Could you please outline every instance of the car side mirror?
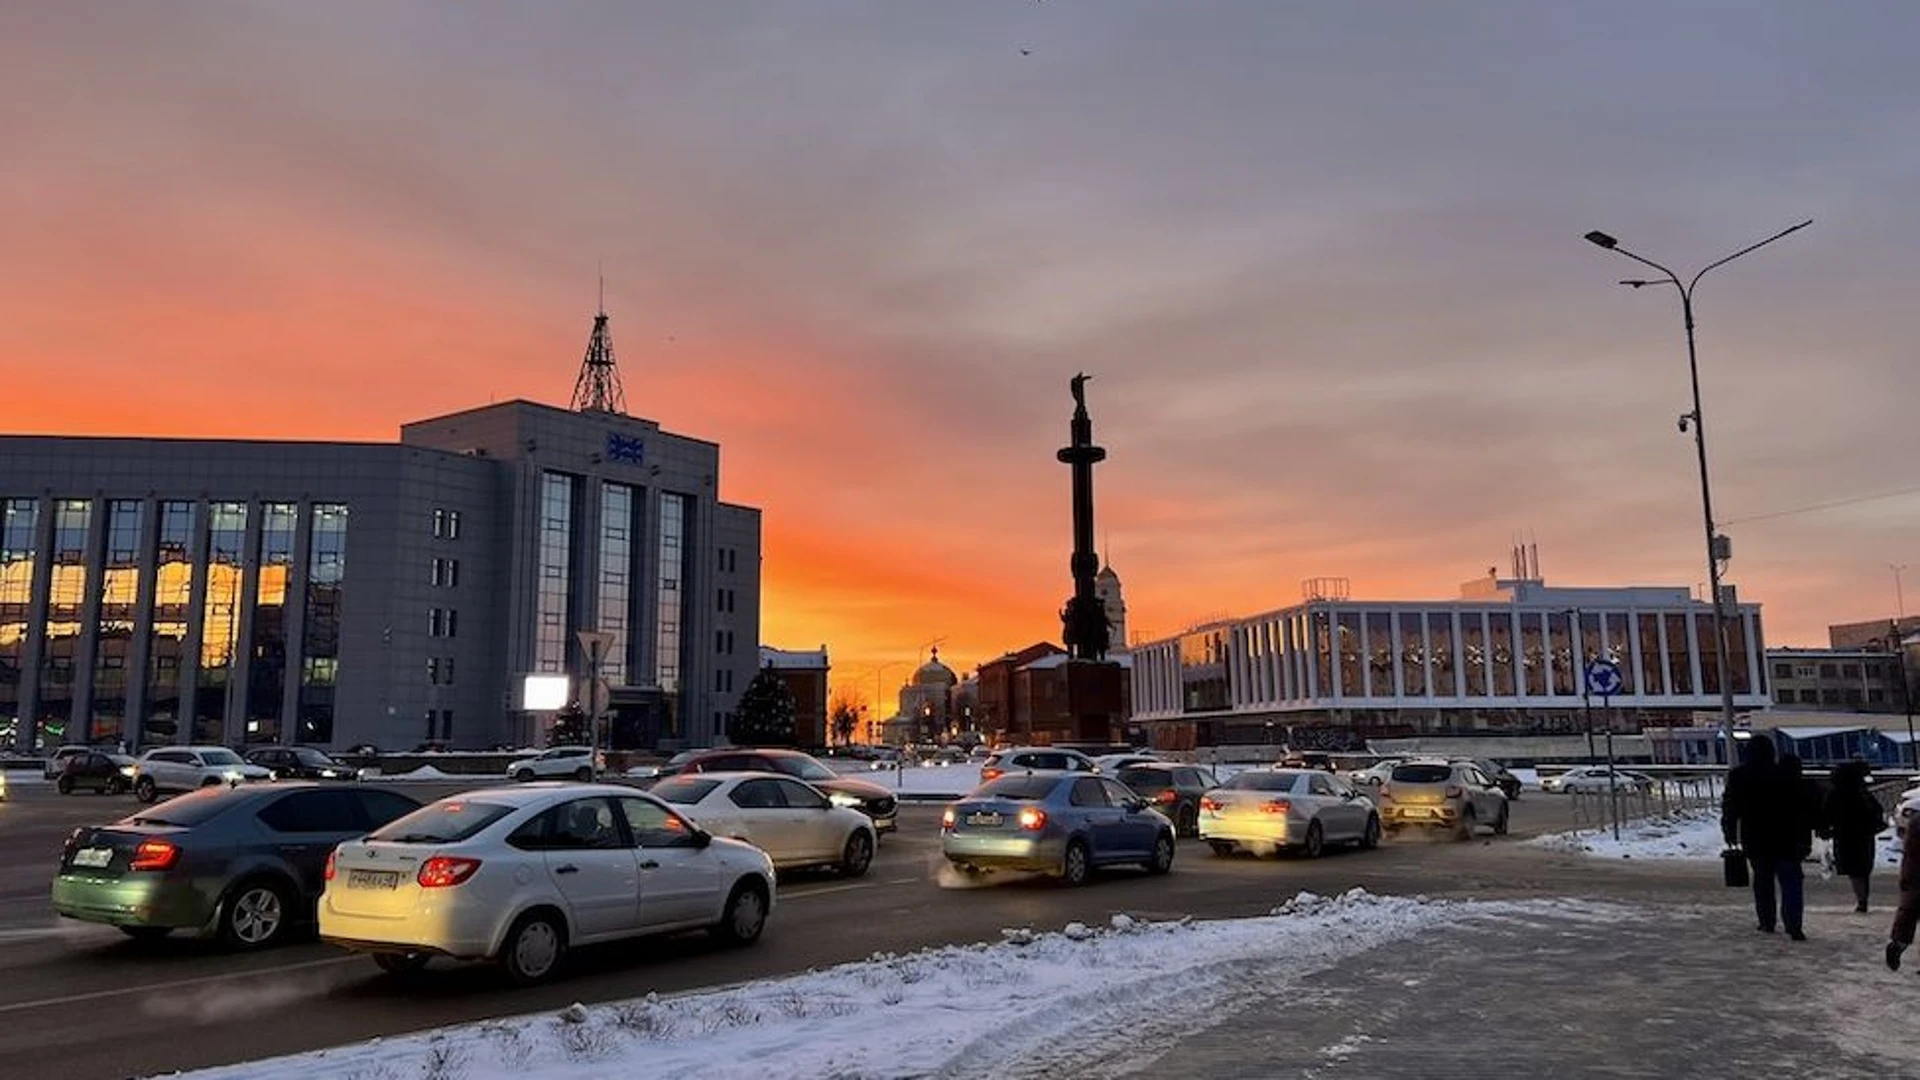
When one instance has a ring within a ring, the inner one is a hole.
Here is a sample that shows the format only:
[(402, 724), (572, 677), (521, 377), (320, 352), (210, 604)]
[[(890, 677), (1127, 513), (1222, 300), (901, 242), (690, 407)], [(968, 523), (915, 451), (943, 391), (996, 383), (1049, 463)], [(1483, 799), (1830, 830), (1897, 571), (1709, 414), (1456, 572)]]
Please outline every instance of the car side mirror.
[(712, 834), (702, 829), (696, 829), (692, 835), (692, 845), (697, 850), (705, 850), (712, 844), (713, 838)]

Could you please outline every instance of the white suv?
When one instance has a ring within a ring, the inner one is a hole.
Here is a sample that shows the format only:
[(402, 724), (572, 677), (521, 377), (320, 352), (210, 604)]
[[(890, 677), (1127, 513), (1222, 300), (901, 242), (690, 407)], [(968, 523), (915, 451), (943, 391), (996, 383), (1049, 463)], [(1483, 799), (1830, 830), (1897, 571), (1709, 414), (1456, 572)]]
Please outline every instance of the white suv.
[(604, 766), (604, 761), (597, 761), (593, 749), (583, 746), (563, 746), (548, 750), (535, 757), (517, 760), (508, 765), (506, 774), (509, 779), (520, 782), (551, 779), (574, 779), (588, 782), (594, 778), (596, 764)]
[(153, 803), (161, 793), (180, 793), (223, 784), (232, 786), (244, 782), (272, 780), (272, 773), (264, 768), (246, 763), (239, 755), (224, 747), (212, 746), (161, 747), (148, 751), (135, 764), (134, 793), (142, 802)]
[(64, 770), (66, 760), (72, 757), (83, 756), (89, 752), (91, 748), (83, 745), (65, 745), (60, 747), (44, 761), (43, 776), (48, 781), (56, 780)]

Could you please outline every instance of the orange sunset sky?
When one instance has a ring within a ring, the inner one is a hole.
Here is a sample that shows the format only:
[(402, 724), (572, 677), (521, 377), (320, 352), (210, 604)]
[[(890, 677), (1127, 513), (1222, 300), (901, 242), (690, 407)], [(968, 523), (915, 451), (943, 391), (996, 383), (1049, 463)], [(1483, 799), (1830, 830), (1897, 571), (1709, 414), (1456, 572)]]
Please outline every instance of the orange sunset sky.
[(1827, 623), (1892, 614), (1892, 563), (1920, 563), (1914, 495), (1785, 513), (1916, 488), (1914, 273), (1920, 163), (1919, 13), (1763, 3), (1737, 21), (1657, 3), (1510, 6), (1499, 19), (1427, 6), (1174, 4), (1108, 0), (741, 3), (83, 3), (8, 5), (0, 14), (0, 406), (9, 432), (391, 440), (401, 422), (513, 396), (565, 405), (586, 338), (601, 263), (630, 410), (723, 446), (722, 496), (765, 508), (765, 641), (788, 648), (830, 647), (841, 684), (867, 699), (883, 662), (889, 693), (934, 638), (957, 669), (1059, 632), (1057, 608), (1068, 592), (1067, 377), (1084, 368), (1099, 442), (1099, 520), (1139, 631), (1169, 633), (1202, 616), (1292, 604), (1304, 576), (1348, 576), (1357, 598), (1448, 598), (1529, 530), (1557, 583), (1692, 585), (1705, 577), (1692, 444), (1674, 429), (1688, 396), (1679, 313), (1669, 293), (1618, 289), (1635, 268), (1580, 241), (1598, 227), (1648, 254), (1693, 268), (1807, 216), (1817, 224), (1701, 285), (1701, 357), (1717, 499), (1736, 546), (1731, 579), (1764, 608), (1771, 643), (1822, 644)]

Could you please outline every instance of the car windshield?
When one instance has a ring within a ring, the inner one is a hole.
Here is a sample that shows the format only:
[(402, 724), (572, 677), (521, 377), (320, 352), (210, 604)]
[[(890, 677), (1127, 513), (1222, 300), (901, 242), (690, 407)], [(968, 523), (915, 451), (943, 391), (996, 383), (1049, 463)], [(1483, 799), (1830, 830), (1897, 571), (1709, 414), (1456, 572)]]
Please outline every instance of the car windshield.
[(1030, 776), (1025, 774), (1018, 776), (1002, 777), (985, 785), (975, 792), (975, 796), (1017, 800), (1037, 801), (1045, 798), (1060, 781), (1056, 776)]
[(692, 805), (698, 803), (720, 785), (718, 781), (691, 776), (667, 779), (650, 789), (650, 793), (667, 802), (679, 805)]
[(828, 768), (811, 758), (779, 756), (773, 759), (774, 766), (784, 774), (811, 781), (834, 780), (839, 776)]
[(453, 843), (466, 840), (513, 811), (514, 807), (493, 803), (451, 799), (435, 803), (398, 819), (370, 835), (367, 839), (396, 843)]
[(220, 749), (209, 749), (201, 752), (201, 756), (207, 765), (214, 766), (231, 766), (244, 764), (241, 758), (230, 750)]
[(1154, 768), (1124, 768), (1117, 774), (1120, 782), (1129, 786), (1165, 787), (1172, 785), (1172, 774), (1170, 770)]
[(296, 760), (305, 765), (324, 767), (330, 766), (335, 763), (326, 755), (310, 748), (297, 748), (292, 753)]
[(1276, 791), (1290, 791), (1294, 786), (1296, 774), (1290, 773), (1255, 771), (1249, 771), (1237, 774), (1222, 786), (1229, 790)]
[(222, 786), (197, 791), (174, 798), (147, 811), (126, 818), (123, 823), (136, 825), (192, 827), (208, 821), (231, 808), (237, 801), (229, 790)]
[(1391, 781), (1399, 783), (1429, 784), (1448, 782), (1452, 777), (1452, 766), (1440, 764), (1410, 764), (1396, 766), (1391, 775)]

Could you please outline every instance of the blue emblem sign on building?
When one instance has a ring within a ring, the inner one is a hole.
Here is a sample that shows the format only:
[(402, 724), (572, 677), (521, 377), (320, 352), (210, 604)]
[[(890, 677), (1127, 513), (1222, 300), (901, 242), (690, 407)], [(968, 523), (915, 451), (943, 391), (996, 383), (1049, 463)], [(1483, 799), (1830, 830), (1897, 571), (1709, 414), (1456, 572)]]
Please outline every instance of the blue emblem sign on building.
[(1586, 683), (1590, 693), (1606, 698), (1617, 695), (1623, 687), (1623, 679), (1621, 671), (1617, 664), (1608, 659), (1595, 659), (1588, 663), (1585, 671)]
[(640, 438), (623, 436), (616, 433), (607, 433), (605, 458), (610, 462), (621, 462), (635, 464), (642, 464), (645, 443)]

